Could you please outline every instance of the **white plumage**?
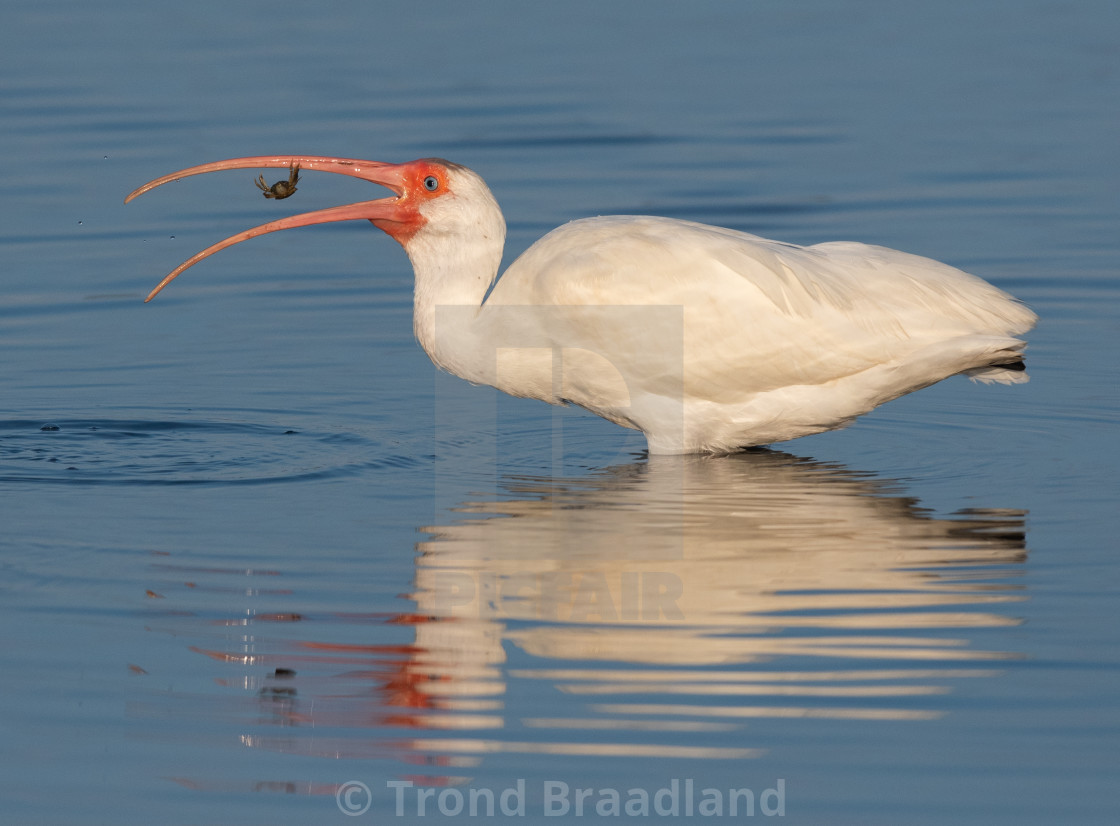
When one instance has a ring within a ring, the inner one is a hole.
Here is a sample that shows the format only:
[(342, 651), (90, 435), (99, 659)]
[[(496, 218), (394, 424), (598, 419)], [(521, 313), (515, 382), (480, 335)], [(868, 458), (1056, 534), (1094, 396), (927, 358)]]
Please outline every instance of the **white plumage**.
[(1020, 335), (1033, 327), (1037, 316), (1014, 298), (975, 276), (926, 258), (860, 243), (836, 242), (801, 247), (713, 226), (655, 217), (615, 216), (578, 220), (558, 228), (531, 246), (495, 283), (506, 231), (499, 207), (481, 178), (464, 167), (434, 159), (394, 165), (344, 159), (285, 156), (236, 159), (184, 170), (142, 186), (128, 199), (169, 180), (218, 169), (299, 166), (351, 175), (390, 187), (396, 196), (294, 216), (236, 235), (196, 255), (166, 278), (151, 296), (186, 268), (222, 248), (262, 233), (327, 221), (366, 218), (402, 243), (416, 274), (414, 329), (421, 345), (438, 366), (473, 382), (491, 385), (513, 395), (580, 405), (614, 422), (643, 431), (653, 453), (719, 452), (785, 440), (840, 427), (885, 402), (961, 372), (984, 382), (1025, 382)]

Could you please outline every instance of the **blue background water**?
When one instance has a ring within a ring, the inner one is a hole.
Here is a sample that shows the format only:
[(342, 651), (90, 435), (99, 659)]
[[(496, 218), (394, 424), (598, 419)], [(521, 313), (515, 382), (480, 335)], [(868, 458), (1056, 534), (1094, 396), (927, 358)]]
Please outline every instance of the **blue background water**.
[[(1120, 14), (1113, 3), (662, 3), (219, 3), (54, 3), (8, 8), (0, 35), (0, 220), (0, 697), (4, 698), (0, 808), (6, 823), (394, 823), (392, 781), (497, 791), (526, 780), (526, 821), (541, 819), (543, 782), (654, 792), (676, 778), (702, 788), (785, 788), (785, 820), (797, 823), (1114, 823), (1118, 733), (1116, 276), (1120, 262)], [(399, 247), (367, 225), (334, 225), (259, 238), (194, 269), (147, 307), (140, 300), (172, 266), (218, 238), (280, 215), (371, 197), (368, 184), (307, 174), (296, 201), (264, 201), (245, 172), (189, 179), (122, 206), (123, 195), (148, 179), (201, 161), (289, 151), (398, 161), (437, 154), (471, 166), (486, 177), (510, 221), (507, 262), (550, 228), (582, 215), (637, 212), (691, 218), (799, 243), (855, 239), (928, 255), (977, 273), (1031, 303), (1043, 320), (1030, 338), (1030, 385), (989, 389), (956, 379), (888, 405), (848, 429), (725, 460), (649, 462), (636, 436), (577, 412), (506, 399), (437, 374), (411, 338), (411, 272)], [(350, 780), (367, 784), (370, 811), (351, 821), (335, 797)], [(680, 615), (642, 615), (669, 588)]]

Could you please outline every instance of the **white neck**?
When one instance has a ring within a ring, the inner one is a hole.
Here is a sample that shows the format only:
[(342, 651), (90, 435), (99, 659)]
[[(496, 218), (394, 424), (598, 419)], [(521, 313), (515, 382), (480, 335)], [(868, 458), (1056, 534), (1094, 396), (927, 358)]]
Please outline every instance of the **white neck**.
[(465, 255), (461, 245), (447, 255), (419, 256), (414, 254), (410, 246), (409, 252), (415, 273), (413, 330), (421, 346), (437, 366), (468, 379), (469, 365), (478, 362), (472, 356), (478, 342), (474, 342), (472, 325), (488, 289), (496, 276), (501, 254), (500, 245), (495, 251), (474, 249), (475, 255)]
[(405, 248), (415, 271), (414, 316), (414, 333), (425, 351), (437, 366), (469, 380), (490, 383), (487, 376), (476, 374), (492, 361), (494, 355), (476, 351), (484, 345), (472, 324), (501, 263), (505, 237), (505, 224), (498, 205), (481, 179), (462, 167), (452, 179), (452, 192), (434, 202), (424, 210), (425, 224), (408, 242)]

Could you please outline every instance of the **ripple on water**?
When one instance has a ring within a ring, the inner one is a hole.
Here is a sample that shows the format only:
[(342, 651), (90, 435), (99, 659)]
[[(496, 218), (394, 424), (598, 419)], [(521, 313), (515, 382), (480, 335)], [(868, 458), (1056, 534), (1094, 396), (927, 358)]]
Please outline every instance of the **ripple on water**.
[(371, 468), (412, 466), (425, 462), (424, 456), (386, 453), (379, 441), (354, 432), (328, 432), (266, 424), (223, 421), (155, 421), (105, 419), (85, 420), (12, 420), (0, 422), (0, 483), (145, 485), (218, 484), (258, 484), (350, 476)]

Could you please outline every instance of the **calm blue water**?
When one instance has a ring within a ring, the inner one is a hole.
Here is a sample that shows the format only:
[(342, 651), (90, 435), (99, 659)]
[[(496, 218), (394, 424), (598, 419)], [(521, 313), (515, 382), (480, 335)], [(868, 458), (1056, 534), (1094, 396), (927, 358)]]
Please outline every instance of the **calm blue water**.
[[(0, 35), (0, 187), (0, 698), (0, 820), (30, 824), (458, 822), (489, 793), (537, 823), (589, 788), (583, 818), (637, 788), (659, 822), (698, 820), (705, 793), (728, 815), (733, 788), (754, 793), (754, 817), (802, 824), (1115, 823), (1119, 725), (1116, 539), (1120, 227), (1120, 13), (1112, 2), (787, 3), (327, 4), (202, 3), (52, 3), (8, 9)], [(411, 270), (397, 245), (366, 225), (334, 225), (258, 238), (195, 268), (148, 306), (140, 300), (172, 266), (221, 237), (281, 215), (375, 196), (359, 181), (306, 174), (295, 208), (262, 199), (247, 171), (190, 179), (122, 205), (135, 185), (191, 164), (241, 155), (302, 152), (399, 161), (438, 154), (484, 174), (510, 220), (507, 262), (550, 228), (582, 215), (640, 212), (695, 219), (802, 243), (849, 238), (905, 249), (972, 270), (1031, 303), (1043, 320), (1030, 338), (1030, 385), (987, 388), (956, 379), (890, 404), (846, 430), (724, 459), (648, 460), (636, 435), (577, 412), (503, 398), (436, 373), (411, 337)]]

